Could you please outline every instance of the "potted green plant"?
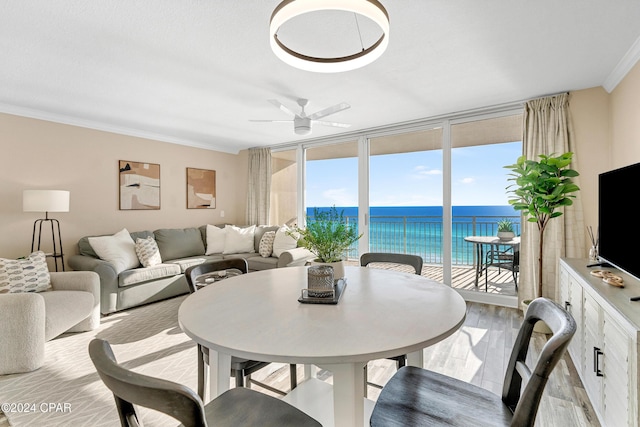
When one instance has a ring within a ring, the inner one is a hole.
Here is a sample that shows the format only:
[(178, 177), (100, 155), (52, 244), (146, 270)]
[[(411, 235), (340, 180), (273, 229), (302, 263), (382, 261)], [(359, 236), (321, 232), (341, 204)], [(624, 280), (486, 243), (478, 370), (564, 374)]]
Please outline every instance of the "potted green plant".
[(343, 211), (338, 211), (336, 207), (332, 206), (329, 210), (320, 210), (315, 207), (313, 217), (307, 217), (307, 223), (305, 228), (294, 227), (289, 233), (292, 235), (299, 235), (298, 245), (302, 247), (306, 248), (316, 255), (314, 262), (331, 265), (334, 269), (334, 279), (338, 279), (344, 277), (344, 265), (343, 261), (348, 248), (363, 235), (358, 233), (356, 228), (351, 226), (345, 221)]
[(543, 284), (542, 278), (543, 260), (544, 234), (549, 221), (562, 215), (562, 208), (573, 204), (574, 193), (579, 191), (579, 187), (571, 179), (580, 175), (578, 172), (570, 168), (573, 152), (569, 152), (556, 156), (539, 155), (540, 161), (528, 160), (523, 156), (519, 157), (516, 163), (505, 167), (511, 170), (509, 181), (514, 182), (506, 188), (511, 195), (509, 202), (516, 210), (520, 211), (525, 219), (529, 222), (536, 223), (539, 234), (538, 273), (537, 296), (542, 296)]
[(513, 239), (515, 235), (513, 227), (513, 223), (509, 218), (504, 218), (497, 222), (497, 235), (499, 239), (505, 241)]

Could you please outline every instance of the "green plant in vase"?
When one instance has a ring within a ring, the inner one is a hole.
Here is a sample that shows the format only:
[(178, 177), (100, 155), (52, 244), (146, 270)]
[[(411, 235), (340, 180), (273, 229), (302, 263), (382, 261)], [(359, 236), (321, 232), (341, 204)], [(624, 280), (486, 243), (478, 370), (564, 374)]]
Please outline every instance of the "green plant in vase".
[(327, 263), (336, 262), (342, 260), (348, 248), (360, 238), (363, 234), (358, 234), (356, 229), (345, 222), (343, 211), (338, 211), (336, 207), (332, 206), (328, 211), (321, 211), (314, 207), (314, 212), (313, 217), (307, 217), (307, 224), (305, 228), (295, 227), (290, 233), (294, 235), (298, 234), (300, 238), (299, 242), (299, 246), (305, 247), (317, 256), (317, 261)]
[(521, 211), (524, 218), (529, 222), (536, 223), (539, 234), (538, 275), (537, 296), (542, 296), (542, 282), (544, 234), (549, 221), (562, 215), (561, 208), (572, 205), (575, 197), (572, 193), (579, 191), (579, 187), (573, 182), (572, 178), (579, 176), (578, 172), (570, 168), (573, 152), (568, 152), (558, 156), (539, 155), (540, 161), (528, 160), (523, 156), (519, 157), (516, 163), (505, 167), (511, 170), (509, 181), (514, 183), (506, 188), (511, 195), (509, 202), (515, 210)]
[(513, 225), (513, 223), (509, 218), (504, 218), (497, 222), (497, 236), (502, 240), (512, 240), (515, 236)]

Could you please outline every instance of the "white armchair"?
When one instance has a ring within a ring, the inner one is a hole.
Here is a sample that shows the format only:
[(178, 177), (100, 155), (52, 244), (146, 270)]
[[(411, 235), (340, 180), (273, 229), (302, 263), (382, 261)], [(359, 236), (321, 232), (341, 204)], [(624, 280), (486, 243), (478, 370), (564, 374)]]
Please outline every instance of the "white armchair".
[(100, 299), (99, 276), (94, 272), (80, 271), (82, 272), (50, 272), (52, 289), (44, 292), (10, 293), (0, 295), (0, 375), (33, 371), (43, 366), (45, 342), (50, 340), (65, 332), (77, 332), (93, 330), (100, 325)]

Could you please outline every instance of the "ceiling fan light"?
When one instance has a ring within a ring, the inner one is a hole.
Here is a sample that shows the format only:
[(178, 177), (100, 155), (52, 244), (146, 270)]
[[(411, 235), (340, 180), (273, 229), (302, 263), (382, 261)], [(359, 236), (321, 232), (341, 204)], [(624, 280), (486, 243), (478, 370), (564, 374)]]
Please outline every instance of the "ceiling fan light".
[(306, 125), (302, 125), (300, 126), (295, 126), (294, 131), (296, 134), (301, 135), (307, 135), (311, 133), (311, 127)]
[[(389, 19), (386, 9), (376, 0), (284, 0), (276, 8), (272, 14), (270, 24), (270, 45), (276, 56), (289, 65), (306, 71), (330, 73), (348, 71), (365, 66), (379, 58), (387, 48), (389, 35)], [(305, 13), (325, 10), (338, 10), (352, 12), (367, 17), (378, 25), (382, 31), (382, 36), (371, 46), (355, 54), (342, 57), (322, 58), (308, 56), (292, 50), (282, 43), (277, 37), (277, 33), (280, 27), (288, 21)]]

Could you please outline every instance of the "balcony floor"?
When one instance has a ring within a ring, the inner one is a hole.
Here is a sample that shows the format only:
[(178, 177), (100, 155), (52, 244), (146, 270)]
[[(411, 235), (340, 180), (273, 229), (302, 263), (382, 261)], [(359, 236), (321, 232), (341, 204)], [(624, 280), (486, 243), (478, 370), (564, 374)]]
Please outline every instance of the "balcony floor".
[[(495, 267), (489, 268), (488, 273), (486, 291), (485, 290), (485, 275), (480, 276), (477, 288), (475, 285), (475, 268), (472, 266), (454, 266), (452, 269), (452, 286), (457, 289), (462, 289), (470, 291), (486, 292), (491, 294), (496, 294), (508, 296), (516, 296), (517, 294), (511, 271), (503, 269), (499, 270)], [(422, 275), (436, 281), (444, 283), (443, 276), (443, 267), (439, 265), (424, 265), (422, 271)], [(371, 263), (371, 267), (408, 272), (413, 272), (412, 268), (404, 265), (388, 263)], [(360, 264), (356, 261), (347, 261), (347, 265), (351, 265), (356, 266)]]

